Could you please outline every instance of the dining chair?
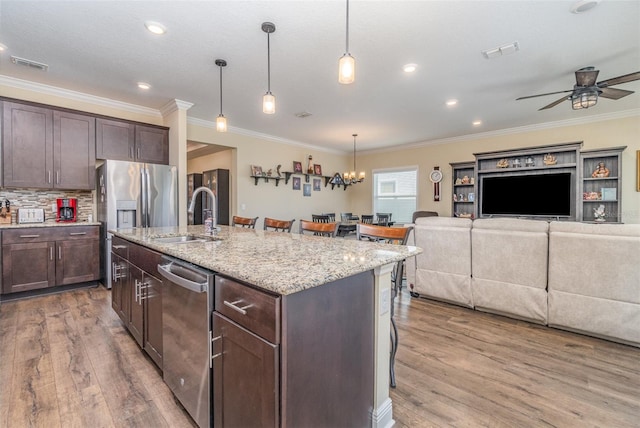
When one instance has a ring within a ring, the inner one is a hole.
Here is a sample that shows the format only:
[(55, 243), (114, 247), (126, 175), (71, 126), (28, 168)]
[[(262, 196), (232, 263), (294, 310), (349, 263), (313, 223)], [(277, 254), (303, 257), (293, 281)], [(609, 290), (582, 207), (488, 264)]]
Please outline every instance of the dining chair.
[(249, 218), (237, 216), (233, 216), (232, 219), (232, 226), (239, 226), (244, 228), (248, 228), (255, 229), (255, 224), (258, 218), (258, 217), (253, 218)]
[(316, 236), (335, 237), (338, 229), (338, 222), (321, 223), (310, 221), (304, 220), (300, 220), (299, 232), (301, 235), (307, 232), (311, 233)]
[(425, 217), (438, 216), (438, 213), (434, 211), (414, 211), (412, 215), (412, 223), (415, 223), (416, 219), (421, 217)]
[[(410, 233), (413, 228), (412, 226), (404, 227), (389, 227), (359, 223), (357, 226), (357, 240), (363, 240), (367, 239), (379, 242), (400, 245), (406, 245)], [(391, 307), (390, 316), (392, 328), (391, 334), (390, 371), (390, 381), (391, 387), (396, 387), (394, 363), (395, 365), (395, 357), (398, 347), (398, 332), (394, 318), (394, 301), (397, 294), (401, 288), (403, 276), (404, 260), (399, 260), (394, 267), (391, 276), (392, 285), (391, 294)]]
[(392, 214), (390, 213), (376, 213), (376, 223), (381, 226), (388, 226), (391, 219)]
[(361, 223), (367, 224), (371, 224), (373, 223), (374, 215), (361, 215)]
[(312, 214), (312, 221), (318, 223), (328, 223), (330, 222), (330, 218), (328, 215), (324, 214), (316, 215), (317, 214)]
[(267, 230), (283, 232), (291, 232), (292, 226), (295, 221), (295, 219), (289, 221), (285, 220), (279, 220), (265, 217), (263, 227), (264, 230)]

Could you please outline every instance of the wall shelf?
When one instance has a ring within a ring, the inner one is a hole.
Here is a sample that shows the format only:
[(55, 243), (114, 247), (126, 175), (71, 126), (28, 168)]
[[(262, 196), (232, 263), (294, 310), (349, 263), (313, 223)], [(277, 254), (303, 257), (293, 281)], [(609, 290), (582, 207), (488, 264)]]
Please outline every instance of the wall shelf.
[(256, 176), (252, 175), (249, 177), (254, 178), (255, 182), (256, 187), (257, 186), (260, 179), (264, 179), (265, 182), (269, 182), (269, 180), (274, 180), (277, 188), (279, 182), (282, 178), (283, 177), (263, 176)]

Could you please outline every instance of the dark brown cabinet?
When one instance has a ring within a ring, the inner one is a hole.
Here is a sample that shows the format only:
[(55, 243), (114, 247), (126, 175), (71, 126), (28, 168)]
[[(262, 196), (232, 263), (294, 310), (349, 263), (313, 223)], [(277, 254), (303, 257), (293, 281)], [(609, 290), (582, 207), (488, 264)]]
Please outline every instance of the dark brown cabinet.
[(35, 105), (7, 102), (3, 102), (3, 133), (2, 137), (3, 159), (3, 178), (5, 187), (73, 189), (94, 189), (95, 180), (95, 119), (90, 116), (51, 109)]
[(130, 122), (99, 118), (96, 124), (96, 158), (105, 159), (144, 162), (160, 164), (169, 164), (168, 130), (165, 128), (136, 124)]
[(163, 350), (162, 331), (162, 281), (151, 274), (155, 272), (161, 259), (161, 254), (113, 236), (112, 241), (111, 268), (112, 272), (112, 306), (140, 347), (144, 349), (154, 362), (162, 369), (162, 354)]
[(11, 293), (77, 283), (93, 281), (99, 279), (99, 231), (97, 226), (68, 226), (64, 227), (19, 228), (3, 231), (2, 260), (3, 271), (2, 273), (3, 293)]
[(213, 313), (213, 337), (220, 338), (213, 343), (213, 355), (220, 355), (214, 360), (213, 391), (214, 426), (250, 426), (273, 427), (279, 426), (279, 346), (268, 342), (216, 312)]

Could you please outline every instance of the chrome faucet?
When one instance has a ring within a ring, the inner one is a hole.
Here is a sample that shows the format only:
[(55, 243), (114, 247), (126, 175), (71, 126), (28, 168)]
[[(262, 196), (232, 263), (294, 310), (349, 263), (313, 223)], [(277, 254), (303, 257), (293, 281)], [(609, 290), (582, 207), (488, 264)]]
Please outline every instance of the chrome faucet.
[(191, 215), (195, 212), (194, 211), (196, 202), (196, 197), (199, 193), (204, 192), (208, 193), (211, 199), (212, 223), (212, 233), (216, 233), (215, 232), (217, 224), (216, 214), (216, 200), (215, 195), (212, 190), (207, 187), (202, 186), (197, 188), (193, 191), (192, 199), (189, 205), (187, 213)]

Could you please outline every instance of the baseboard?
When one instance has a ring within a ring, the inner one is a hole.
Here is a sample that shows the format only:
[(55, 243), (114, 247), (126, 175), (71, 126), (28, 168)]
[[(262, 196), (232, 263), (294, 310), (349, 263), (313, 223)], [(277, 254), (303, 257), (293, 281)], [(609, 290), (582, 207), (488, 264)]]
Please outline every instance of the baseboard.
[(371, 416), (372, 424), (371, 423), (372, 428), (390, 428), (395, 424), (395, 420), (393, 418), (393, 413), (392, 400), (389, 398), (387, 398), (382, 405), (373, 411)]

